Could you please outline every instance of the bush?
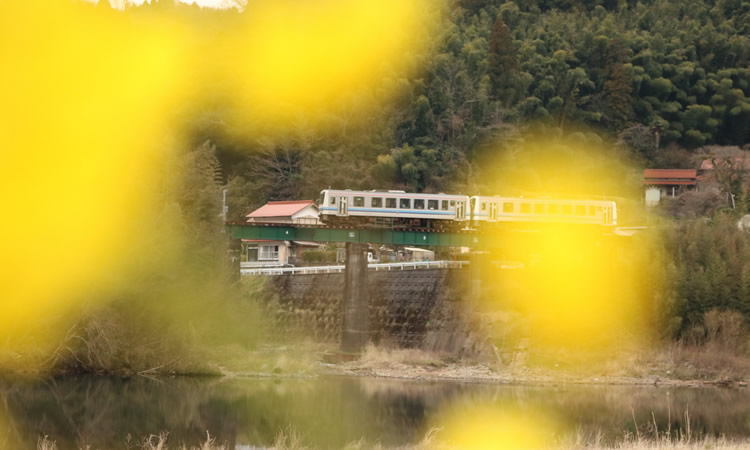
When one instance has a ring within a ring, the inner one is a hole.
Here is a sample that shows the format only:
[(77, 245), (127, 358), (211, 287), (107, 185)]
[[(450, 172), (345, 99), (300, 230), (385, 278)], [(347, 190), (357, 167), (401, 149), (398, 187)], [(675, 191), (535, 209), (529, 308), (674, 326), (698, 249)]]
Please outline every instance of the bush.
[(313, 264), (314, 263), (335, 263), (336, 259), (336, 250), (335, 249), (331, 250), (309, 250), (302, 253), (302, 258), (305, 263)]

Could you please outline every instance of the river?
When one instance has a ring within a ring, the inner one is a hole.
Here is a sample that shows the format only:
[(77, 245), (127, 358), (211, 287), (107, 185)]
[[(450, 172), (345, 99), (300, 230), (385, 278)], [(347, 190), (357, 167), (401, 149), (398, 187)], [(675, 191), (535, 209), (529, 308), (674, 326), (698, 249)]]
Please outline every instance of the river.
[(468, 414), (479, 405), (519, 413), (534, 411), (553, 421), (556, 438), (577, 434), (591, 436), (600, 433), (604, 443), (632, 433), (652, 433), (655, 428), (662, 431), (687, 432), (688, 422), (692, 434), (744, 438), (750, 437), (750, 390), (703, 388), (583, 385), (529, 386), (447, 382), (424, 382), (361, 378), (329, 377), (304, 379), (202, 378), (145, 378), (77, 377), (69, 376), (41, 381), (0, 381), (0, 448), (34, 448), (40, 436), (48, 436), (62, 449), (90, 446), (94, 448), (125, 448), (138, 444), (148, 435), (169, 432), (169, 442), (196, 445), (205, 440), (206, 432), (232, 449), (271, 445), (280, 432), (297, 434), (309, 445), (322, 448), (339, 448), (358, 440), (390, 446), (416, 443), (450, 411)]

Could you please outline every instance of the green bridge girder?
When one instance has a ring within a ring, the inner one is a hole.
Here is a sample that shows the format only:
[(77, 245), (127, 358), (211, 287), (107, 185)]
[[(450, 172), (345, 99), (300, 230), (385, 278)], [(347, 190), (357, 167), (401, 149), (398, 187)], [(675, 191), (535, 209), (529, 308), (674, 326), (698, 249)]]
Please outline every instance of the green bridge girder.
[(270, 226), (268, 225), (230, 224), (231, 237), (235, 239), (268, 240), (289, 240), (319, 242), (345, 242), (421, 246), (432, 246), (471, 247), (485, 244), (485, 237), (475, 233), (398, 231), (385, 229), (343, 229), (320, 227)]

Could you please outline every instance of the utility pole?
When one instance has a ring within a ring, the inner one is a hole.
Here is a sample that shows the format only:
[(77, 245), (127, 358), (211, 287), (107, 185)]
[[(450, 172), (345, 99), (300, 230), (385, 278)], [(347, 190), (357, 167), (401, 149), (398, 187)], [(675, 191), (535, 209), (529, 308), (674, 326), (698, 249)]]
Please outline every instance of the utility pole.
[(228, 207), (227, 204), (227, 189), (225, 188), (223, 189), (222, 190), (222, 219), (225, 224), (227, 220)]

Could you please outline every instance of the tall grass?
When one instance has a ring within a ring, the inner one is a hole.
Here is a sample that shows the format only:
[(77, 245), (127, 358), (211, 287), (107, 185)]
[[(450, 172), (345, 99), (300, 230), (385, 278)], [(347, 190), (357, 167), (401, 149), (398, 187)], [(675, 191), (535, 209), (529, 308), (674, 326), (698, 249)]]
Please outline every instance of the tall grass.
[[(626, 434), (623, 438), (610, 444), (603, 443), (603, 433), (589, 435), (579, 432), (573, 436), (562, 439), (546, 448), (551, 450), (596, 449), (645, 450), (667, 449), (671, 450), (734, 449), (743, 449), (750, 448), (750, 440), (730, 440), (723, 437), (699, 437), (693, 434), (689, 427), (685, 430), (676, 433), (669, 429), (659, 430), (655, 423), (651, 433)], [(401, 446), (384, 446), (377, 442), (368, 442), (363, 439), (351, 442), (342, 448), (346, 450), (428, 450), (432, 449), (446, 450), (458, 447), (440, 440), (441, 428), (432, 428), (426, 432), (423, 438), (418, 442)], [(128, 442), (127, 448), (146, 450), (229, 450), (226, 444), (217, 443), (207, 432), (205, 441), (195, 446), (190, 446), (184, 443), (170, 445), (167, 432), (156, 435), (150, 435), (135, 443)], [(266, 448), (277, 450), (311, 450), (317, 448), (306, 443), (303, 437), (290, 427), (279, 432), (271, 446)], [(39, 438), (36, 450), (58, 450), (56, 442), (47, 436)], [(488, 443), (488, 448), (494, 448), (493, 443)]]

